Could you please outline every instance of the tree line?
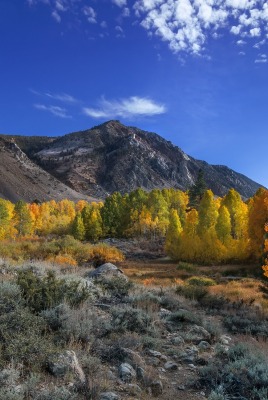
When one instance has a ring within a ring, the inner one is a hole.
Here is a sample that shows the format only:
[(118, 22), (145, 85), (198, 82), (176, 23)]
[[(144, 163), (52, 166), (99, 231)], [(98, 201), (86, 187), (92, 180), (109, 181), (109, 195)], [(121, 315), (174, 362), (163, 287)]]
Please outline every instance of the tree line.
[(193, 189), (188, 192), (172, 189), (155, 189), (149, 192), (139, 189), (124, 195), (117, 192), (107, 197), (104, 202), (96, 203), (89, 203), (83, 200), (75, 203), (69, 200), (51, 201), (42, 203), (36, 202), (28, 204), (21, 200), (14, 204), (4, 199), (0, 199), (0, 239), (12, 239), (25, 236), (72, 235), (78, 240), (95, 242), (104, 237), (140, 237), (150, 240), (161, 238), (165, 240), (165, 248), (168, 255), (174, 259), (200, 263), (217, 263), (233, 261), (241, 262), (247, 260), (255, 261), (263, 258), (265, 275), (268, 275), (268, 190), (262, 188), (251, 198), (244, 202), (238, 192), (232, 189), (222, 198), (214, 196), (211, 190), (206, 190), (202, 187), (202, 192)]

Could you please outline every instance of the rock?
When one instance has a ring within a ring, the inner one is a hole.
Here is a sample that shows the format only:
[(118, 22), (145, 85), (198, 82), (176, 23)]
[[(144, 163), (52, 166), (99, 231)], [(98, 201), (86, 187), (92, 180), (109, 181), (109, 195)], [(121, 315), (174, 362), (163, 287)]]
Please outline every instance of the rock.
[(94, 270), (89, 272), (88, 277), (90, 279), (99, 279), (97, 280), (116, 278), (114, 277), (119, 277), (126, 280), (127, 281), (128, 279), (120, 269), (113, 264), (111, 263), (105, 263), (99, 267)]
[(166, 362), (167, 362), (168, 358), (167, 356), (163, 355), (161, 355), (160, 360)]
[(178, 335), (175, 335), (177, 336), (173, 336), (171, 339), (171, 342), (176, 345), (184, 344), (185, 342), (182, 336)]
[(211, 339), (211, 335), (210, 334), (206, 329), (201, 326), (195, 325), (194, 325), (190, 328), (189, 333), (190, 340), (195, 344), (197, 344), (201, 341), (208, 341)]
[(232, 340), (230, 336), (224, 335), (222, 335), (221, 337), (220, 335), (219, 342), (224, 345), (228, 345), (231, 341)]
[(127, 348), (121, 348), (122, 355), (124, 358), (124, 362), (129, 364), (133, 366), (136, 371), (138, 367), (144, 368), (145, 367), (145, 363), (143, 359), (140, 355), (140, 354), (136, 352), (131, 349)]
[(200, 343), (199, 341), (198, 348), (202, 350), (206, 350), (210, 348), (212, 346), (206, 341), (201, 341)]
[(155, 380), (157, 381), (153, 381), (151, 385), (151, 388), (152, 394), (155, 398), (156, 397), (160, 396), (163, 392), (163, 385), (161, 381), (159, 380)]
[(134, 379), (136, 378), (136, 373), (132, 366), (130, 364), (126, 363), (122, 363), (119, 367), (119, 375), (121, 380), (126, 383), (126, 382), (130, 382)]
[(161, 308), (159, 312), (159, 316), (161, 319), (165, 318), (171, 314), (172, 313), (171, 311), (164, 308)]
[(137, 379), (141, 381), (144, 381), (145, 377), (145, 369), (140, 367), (137, 367), (136, 372)]
[(136, 384), (128, 384), (127, 389), (128, 387), (128, 393), (133, 396), (139, 395), (142, 391), (140, 387)]
[(75, 352), (67, 350), (65, 352), (55, 356), (48, 360), (48, 369), (50, 373), (56, 377), (63, 377), (69, 372), (73, 372), (80, 383), (85, 383), (85, 375), (79, 363)]
[(161, 358), (162, 354), (160, 352), (149, 349), (147, 352), (150, 356), (158, 358)]
[(112, 392), (104, 392), (100, 394), (99, 400), (118, 400), (121, 398), (118, 395)]
[(179, 390), (183, 390), (181, 391), (185, 390), (185, 386), (184, 385), (180, 385), (176, 388)]
[(169, 361), (165, 363), (164, 366), (165, 369), (171, 371), (177, 370), (178, 368), (178, 364), (172, 361)]

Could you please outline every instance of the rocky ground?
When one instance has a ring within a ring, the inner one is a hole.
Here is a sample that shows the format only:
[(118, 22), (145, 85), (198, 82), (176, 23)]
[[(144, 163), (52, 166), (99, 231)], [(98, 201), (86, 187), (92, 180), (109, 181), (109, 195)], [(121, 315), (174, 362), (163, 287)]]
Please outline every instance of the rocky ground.
[[(268, 349), (266, 340), (268, 335), (267, 317), (261, 312), (243, 305), (225, 303), (223, 299), (207, 298), (206, 302), (188, 299), (180, 295), (175, 287), (159, 288), (131, 284), (122, 271), (112, 264), (105, 264), (95, 270), (63, 276), (56, 270), (56, 278), (47, 275), (51, 267), (27, 263), (18, 270), (7, 266), (2, 271), (2, 280), (0, 294), (1, 322), (0, 337), (1, 345), (0, 368), (0, 399), (44, 399), (87, 399), (106, 400), (127, 399), (138, 400), (154, 398), (165, 399), (201, 399), (218, 400), (241, 399), (264, 400), (268, 398), (268, 377), (267, 373)], [(44, 299), (51, 301), (53, 294), (58, 293), (58, 283), (65, 286), (65, 295), (57, 298), (52, 307), (47, 307)], [(74, 291), (73, 282), (79, 282)], [(38, 286), (42, 285), (42, 291), (38, 291)]]

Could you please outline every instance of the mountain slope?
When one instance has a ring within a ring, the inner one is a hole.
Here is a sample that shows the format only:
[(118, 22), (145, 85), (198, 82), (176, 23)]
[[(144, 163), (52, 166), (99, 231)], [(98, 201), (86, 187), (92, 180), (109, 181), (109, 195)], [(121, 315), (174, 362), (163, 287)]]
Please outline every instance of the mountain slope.
[(91, 200), (87, 196), (76, 192), (65, 185), (52, 176), (30, 160), (26, 155), (16, 144), (10, 141), (0, 138), (0, 197), (15, 202), (22, 199), (28, 202), (36, 200), (43, 201), (47, 201), (52, 199), (59, 200), (66, 198), (76, 201), (83, 199)]
[(51, 143), (47, 143), (45, 148), (34, 153), (34, 159), (40, 166), (77, 191), (91, 196), (104, 197), (113, 191), (128, 192), (138, 187), (148, 190), (155, 188), (173, 187), (184, 190), (189, 188), (195, 180), (199, 169), (203, 170), (208, 187), (212, 189), (215, 194), (222, 196), (231, 188), (235, 189), (245, 198), (252, 196), (260, 186), (260, 185), (245, 176), (234, 171), (225, 166), (217, 165), (210, 165), (203, 161), (197, 160), (185, 154), (181, 149), (154, 133), (147, 132), (133, 127), (127, 127), (116, 121), (110, 121), (88, 130), (69, 134), (58, 138)]

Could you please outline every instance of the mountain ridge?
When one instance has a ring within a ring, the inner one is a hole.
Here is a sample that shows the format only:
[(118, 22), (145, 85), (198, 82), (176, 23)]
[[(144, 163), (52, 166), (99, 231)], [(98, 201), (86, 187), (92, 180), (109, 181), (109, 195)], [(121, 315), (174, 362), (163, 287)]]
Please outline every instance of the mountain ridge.
[(23, 136), (13, 136), (14, 141), (24, 150), (31, 161), (68, 187), (82, 195), (103, 198), (115, 191), (125, 193), (140, 187), (146, 190), (159, 189), (171, 187), (186, 191), (195, 181), (199, 170), (203, 170), (207, 185), (216, 195), (223, 196), (230, 188), (234, 188), (245, 198), (252, 196), (261, 185), (240, 173), (236, 172), (224, 165), (212, 165), (204, 161), (196, 159), (187, 154), (179, 147), (173, 144), (154, 132), (148, 132), (135, 127), (129, 127), (122, 124), (117, 120), (111, 120), (87, 130), (74, 132), (58, 137), (35, 137), (31, 142), (31, 137)]

